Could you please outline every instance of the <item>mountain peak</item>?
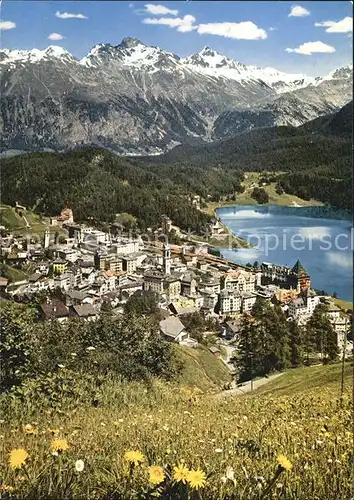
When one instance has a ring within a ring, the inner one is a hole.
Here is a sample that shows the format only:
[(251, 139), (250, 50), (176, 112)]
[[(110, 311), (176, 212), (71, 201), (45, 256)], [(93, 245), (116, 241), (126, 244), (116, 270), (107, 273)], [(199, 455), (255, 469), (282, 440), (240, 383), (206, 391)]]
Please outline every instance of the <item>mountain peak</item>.
[(200, 52), (199, 53), (200, 55), (211, 56), (218, 54), (213, 49), (208, 46), (204, 46)]
[(131, 48), (135, 47), (139, 45), (144, 45), (141, 41), (136, 38), (128, 37), (124, 37), (126, 38), (123, 38), (119, 46), (119, 47), (126, 48)]
[(61, 57), (62, 56), (71, 56), (71, 54), (64, 48), (60, 46), (53, 45), (49, 45), (44, 51), (45, 54), (49, 56)]

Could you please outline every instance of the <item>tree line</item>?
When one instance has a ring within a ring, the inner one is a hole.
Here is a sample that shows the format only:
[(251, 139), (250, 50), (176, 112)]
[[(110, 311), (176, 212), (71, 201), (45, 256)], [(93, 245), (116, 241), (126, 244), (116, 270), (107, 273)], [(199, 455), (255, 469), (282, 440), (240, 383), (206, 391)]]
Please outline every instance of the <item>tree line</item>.
[(318, 305), (306, 326), (300, 326), (294, 321), (288, 322), (279, 304), (272, 307), (270, 303), (258, 297), (250, 316), (246, 313), (243, 317), (236, 350), (236, 354), (233, 360), (238, 373), (238, 377), (241, 382), (259, 376), (265, 376), (273, 372), (310, 363), (314, 360), (321, 361), (325, 363), (335, 361), (338, 357), (337, 335), (328, 319), (326, 305), (322, 303)]

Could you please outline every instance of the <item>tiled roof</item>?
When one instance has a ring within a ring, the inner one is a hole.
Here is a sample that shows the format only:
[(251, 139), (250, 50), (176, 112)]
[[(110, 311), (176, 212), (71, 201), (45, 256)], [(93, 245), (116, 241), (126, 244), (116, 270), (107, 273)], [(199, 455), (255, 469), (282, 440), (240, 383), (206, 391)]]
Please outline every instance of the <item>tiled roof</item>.
[(63, 302), (57, 299), (53, 299), (49, 302), (45, 303), (41, 305), (41, 308), (44, 314), (47, 318), (55, 318), (64, 317), (68, 316), (69, 312), (68, 308), (67, 308)]

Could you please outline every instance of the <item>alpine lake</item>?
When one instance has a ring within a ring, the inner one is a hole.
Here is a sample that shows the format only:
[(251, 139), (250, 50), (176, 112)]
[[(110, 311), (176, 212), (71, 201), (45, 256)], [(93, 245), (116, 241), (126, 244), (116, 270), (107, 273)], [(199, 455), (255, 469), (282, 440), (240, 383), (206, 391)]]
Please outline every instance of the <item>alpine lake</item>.
[(334, 292), (339, 298), (349, 301), (353, 301), (353, 264), (354, 232), (352, 226), (352, 217), (349, 212), (336, 210), (326, 206), (299, 207), (262, 205), (258, 206), (230, 206), (217, 209), (216, 213), (222, 222), (235, 235), (245, 239), (253, 246), (242, 249), (221, 249), (222, 256), (236, 263), (243, 264), (258, 262), (264, 262), (292, 267), (299, 260), (311, 276), (312, 288), (319, 290), (323, 290), (331, 296)]

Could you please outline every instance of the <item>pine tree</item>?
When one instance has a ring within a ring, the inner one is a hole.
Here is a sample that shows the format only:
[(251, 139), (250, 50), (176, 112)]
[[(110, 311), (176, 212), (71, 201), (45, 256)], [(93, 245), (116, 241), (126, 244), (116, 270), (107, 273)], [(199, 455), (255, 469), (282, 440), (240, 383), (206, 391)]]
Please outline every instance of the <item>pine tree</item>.
[(303, 354), (303, 341), (302, 337), (303, 335), (300, 327), (294, 322), (289, 322), (289, 336), (290, 358), (290, 362), (292, 367), (296, 367), (302, 364)]

